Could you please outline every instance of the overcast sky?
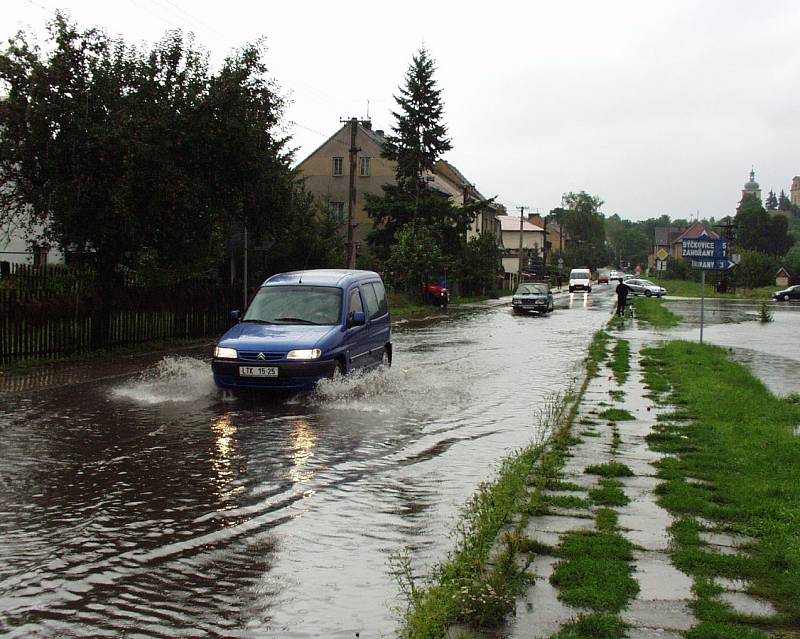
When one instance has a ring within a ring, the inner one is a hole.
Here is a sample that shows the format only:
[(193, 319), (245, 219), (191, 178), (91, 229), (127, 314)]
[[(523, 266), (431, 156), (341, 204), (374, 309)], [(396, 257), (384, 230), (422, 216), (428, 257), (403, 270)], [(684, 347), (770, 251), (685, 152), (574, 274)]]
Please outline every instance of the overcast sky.
[(378, 2), (147, 0), (4, 0), (0, 36), (4, 41), (20, 28), (40, 32), (57, 7), (66, 11), (81, 27), (98, 26), (133, 43), (152, 42), (172, 27), (192, 31), (217, 63), (233, 48), (266, 36), (270, 73), (293, 102), (287, 112), (299, 162), (338, 128), (340, 118), (370, 114), (374, 128), (391, 129), (395, 95), (414, 52), (423, 44), (435, 60), (453, 147), (447, 157), (484, 193), (511, 207), (522, 205), (544, 212), (559, 205), (563, 192), (584, 190), (605, 200), (603, 212), (638, 220), (666, 213), (673, 217), (721, 217), (734, 211), (752, 164), (762, 189), (789, 192), (792, 177), (800, 174), (800, 4), (793, 0), (762, 3), (734, 1), (683, 1), (441, 2)]

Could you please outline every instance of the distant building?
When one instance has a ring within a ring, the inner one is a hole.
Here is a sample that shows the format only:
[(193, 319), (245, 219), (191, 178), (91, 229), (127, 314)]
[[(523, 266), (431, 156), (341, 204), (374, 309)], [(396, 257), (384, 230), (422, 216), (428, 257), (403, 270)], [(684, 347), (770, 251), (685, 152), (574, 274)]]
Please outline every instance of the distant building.
[(791, 203), (797, 206), (800, 206), (800, 176), (795, 176), (792, 181), (791, 189), (790, 194), (790, 199)]
[[(328, 210), (332, 218), (341, 225), (346, 234), (348, 215), (350, 166), (349, 161), (349, 151), (351, 143), (351, 127), (349, 121), (298, 165), (298, 171), (304, 179), (307, 191), (314, 195), (316, 201), (322, 203)], [(385, 133), (381, 130), (373, 130), (369, 119), (357, 122), (355, 146), (359, 149), (356, 159), (355, 173), (356, 201), (352, 219), (356, 226), (354, 232), (355, 241), (365, 247), (367, 234), (372, 227), (372, 222), (364, 208), (366, 193), (382, 195), (382, 185), (395, 183), (395, 163), (381, 157)]]
[(648, 257), (648, 265), (651, 269), (655, 267), (658, 254), (663, 249), (668, 255), (672, 255), (673, 245), (677, 239), (684, 232), (676, 227), (656, 227), (654, 230), (654, 247), (653, 254)]
[(711, 239), (720, 239), (720, 235), (701, 222), (696, 222), (675, 238), (671, 243), (669, 252), (671, 257), (675, 259), (682, 259), (683, 241), (689, 239), (697, 239), (704, 234)]
[(519, 269), (520, 247), (520, 228), (522, 228), (522, 238), (523, 260), (529, 257), (532, 250), (536, 249), (541, 252), (544, 250), (544, 229), (540, 226), (531, 223), (523, 218), (521, 223), (520, 217), (505, 215), (498, 218), (501, 223), (503, 248), (502, 261), (505, 278), (505, 286), (510, 288), (514, 287)]
[(7, 262), (11, 264), (25, 264), (37, 266), (43, 266), (49, 264), (64, 264), (64, 256), (60, 250), (46, 245), (32, 245), (26, 240), (24, 231), (12, 223), (0, 227), (0, 262)]
[(747, 195), (755, 195), (761, 201), (761, 189), (759, 184), (755, 180), (755, 175), (754, 168), (751, 168), (750, 176), (750, 180), (745, 184), (742, 190), (742, 199)]
[[(306, 190), (328, 209), (331, 216), (346, 231), (348, 213), (350, 168), (349, 163), (349, 151), (351, 143), (351, 123), (347, 122), (297, 166), (298, 172), (304, 178)], [(365, 209), (365, 194), (383, 195), (383, 185), (396, 183), (396, 162), (382, 157), (385, 141), (384, 130), (373, 130), (371, 120), (357, 121), (355, 145), (357, 151), (355, 180), (356, 200), (353, 215), (355, 225), (354, 234), (358, 255), (367, 252), (366, 240), (373, 223)], [(445, 160), (438, 160), (433, 171), (424, 175), (426, 187), (440, 192), (458, 206), (487, 199), (463, 175), (455, 166)], [(501, 231), (497, 216), (505, 213), (505, 208), (498, 204), (488, 204), (477, 216), (467, 234), (466, 240), (486, 232), (493, 232), (500, 239)]]

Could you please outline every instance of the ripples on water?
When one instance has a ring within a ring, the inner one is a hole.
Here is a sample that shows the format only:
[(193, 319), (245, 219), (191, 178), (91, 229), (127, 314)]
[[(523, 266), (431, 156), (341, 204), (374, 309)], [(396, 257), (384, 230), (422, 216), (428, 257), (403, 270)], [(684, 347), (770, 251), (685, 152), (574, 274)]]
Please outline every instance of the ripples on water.
[(499, 459), (534, 438), (536, 407), (550, 394), (568, 385), (593, 330), (609, 316), (583, 308), (540, 319), (514, 316), (505, 308), (396, 333), (394, 367), (321, 383), (313, 393), (278, 399), (250, 396), (229, 400), (214, 387), (208, 360), (171, 356), (130, 380), (54, 390), (29, 401), (1, 417), (0, 446), (6, 453), (0, 473), (6, 490), (0, 497), (0, 601), (0, 629), (14, 637), (75, 635), (327, 637), (394, 637), (397, 590), (388, 570), (389, 554), (412, 545), (417, 573), (451, 549), (450, 532), (460, 508), (478, 482), (491, 476)]

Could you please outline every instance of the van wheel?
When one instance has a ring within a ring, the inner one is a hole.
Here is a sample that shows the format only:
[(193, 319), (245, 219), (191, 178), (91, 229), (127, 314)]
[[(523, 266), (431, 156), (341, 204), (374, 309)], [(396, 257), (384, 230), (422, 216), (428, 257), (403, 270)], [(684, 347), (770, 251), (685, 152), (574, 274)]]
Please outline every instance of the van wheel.
[(345, 374), (345, 369), (343, 363), (338, 359), (334, 368), (330, 378), (335, 381), (336, 380), (340, 380)]
[(572, 286), (570, 286), (569, 289), (569, 293), (573, 293), (573, 289), (574, 290)]
[(593, 288), (589, 287), (588, 286), (587, 293), (591, 293), (592, 289)]
[(391, 367), (391, 358), (389, 350), (385, 347), (383, 350), (381, 362), (381, 366), (386, 367)]

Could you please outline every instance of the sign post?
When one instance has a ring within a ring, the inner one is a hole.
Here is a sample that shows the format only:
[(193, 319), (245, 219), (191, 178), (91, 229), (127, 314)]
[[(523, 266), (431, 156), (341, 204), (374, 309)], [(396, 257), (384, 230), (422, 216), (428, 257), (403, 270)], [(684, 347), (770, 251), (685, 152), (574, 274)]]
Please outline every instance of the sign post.
[(682, 257), (691, 259), (692, 268), (701, 270), (700, 342), (703, 343), (704, 323), (704, 301), (705, 275), (706, 271), (724, 271), (729, 270), (736, 264), (728, 259), (728, 241), (724, 239), (716, 239), (709, 237), (704, 231), (697, 239), (684, 239), (682, 245)]

